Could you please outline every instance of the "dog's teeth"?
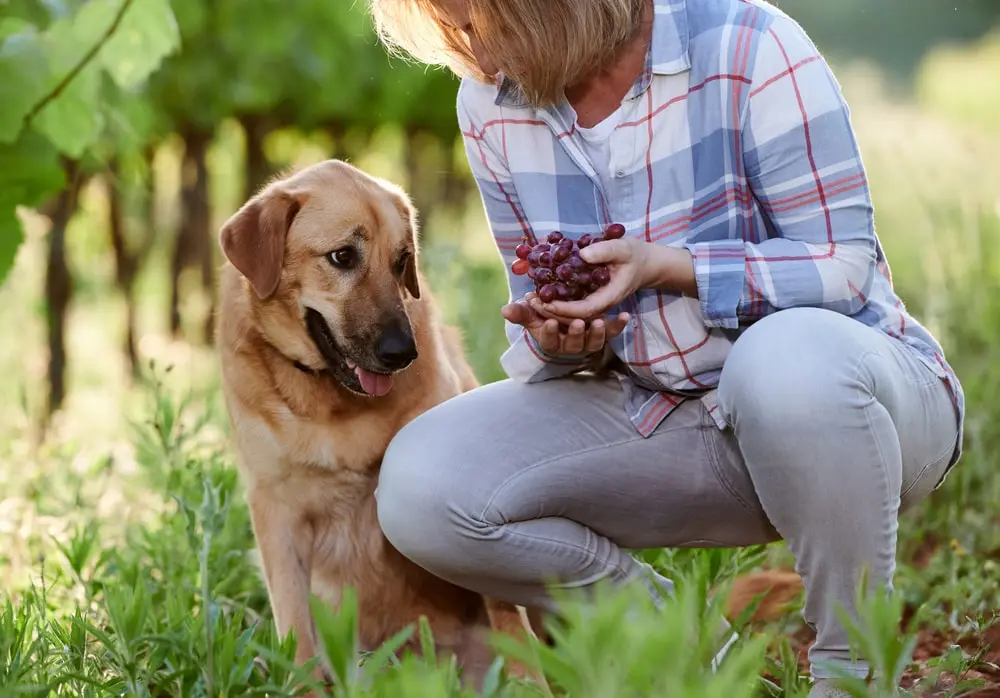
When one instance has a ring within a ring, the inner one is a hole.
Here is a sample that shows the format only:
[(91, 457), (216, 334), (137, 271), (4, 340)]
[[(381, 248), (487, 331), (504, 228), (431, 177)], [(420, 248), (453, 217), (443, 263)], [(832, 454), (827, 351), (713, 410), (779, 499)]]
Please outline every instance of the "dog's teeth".
[(352, 370), (356, 368), (356, 363), (348, 359), (346, 359), (346, 363), (348, 367), (348, 368), (352, 369)]

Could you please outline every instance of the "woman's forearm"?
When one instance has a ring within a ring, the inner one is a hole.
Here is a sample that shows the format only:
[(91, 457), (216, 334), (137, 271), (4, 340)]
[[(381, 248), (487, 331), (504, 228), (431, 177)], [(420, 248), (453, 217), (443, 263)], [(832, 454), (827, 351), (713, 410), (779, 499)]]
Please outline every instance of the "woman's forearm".
[(698, 298), (698, 291), (692, 254), (686, 249), (652, 244), (648, 244), (647, 257), (644, 265), (646, 269), (645, 279), (642, 286), (666, 291), (680, 292), (687, 296), (694, 298)]

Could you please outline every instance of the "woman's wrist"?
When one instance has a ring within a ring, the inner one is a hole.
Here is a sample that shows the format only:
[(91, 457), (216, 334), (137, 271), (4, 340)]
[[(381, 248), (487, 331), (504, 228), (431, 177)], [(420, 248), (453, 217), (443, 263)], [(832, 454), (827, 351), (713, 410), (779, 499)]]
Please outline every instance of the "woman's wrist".
[(648, 243), (649, 249), (645, 251), (646, 257), (644, 266), (645, 272), (642, 286), (659, 290), (678, 292), (690, 297), (698, 297), (698, 291), (693, 259), (691, 253), (685, 248), (673, 247)]

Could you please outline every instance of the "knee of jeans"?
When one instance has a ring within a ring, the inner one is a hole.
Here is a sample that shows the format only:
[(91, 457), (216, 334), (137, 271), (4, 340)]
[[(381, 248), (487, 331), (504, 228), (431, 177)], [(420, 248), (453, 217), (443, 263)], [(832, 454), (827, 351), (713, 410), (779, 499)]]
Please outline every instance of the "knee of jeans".
[(797, 308), (783, 310), (759, 320), (738, 338), (725, 362), (719, 382), (718, 397), (721, 409), (729, 422), (738, 429), (771, 430), (779, 429), (800, 434), (812, 428), (822, 428), (827, 422), (823, 414), (845, 408), (859, 387), (857, 369), (864, 350), (851, 334), (852, 326), (842, 324), (856, 321), (829, 311), (812, 308)]
[(437, 539), (445, 522), (442, 464), (437, 451), (428, 442), (430, 436), (422, 432), (420, 423), (411, 423), (403, 428), (390, 443), (383, 457), (376, 493), (378, 520), (384, 534), (391, 544), (407, 557), (419, 556), (427, 541)]
[(389, 444), (383, 459), (376, 494), (378, 520), (384, 535), (399, 552), (416, 563), (431, 569), (450, 564), (449, 560), (458, 553), (464, 527), (473, 523), (467, 515), (458, 466), (459, 453), (450, 446), (452, 439), (443, 437), (434, 420), (424, 415), (404, 427)]

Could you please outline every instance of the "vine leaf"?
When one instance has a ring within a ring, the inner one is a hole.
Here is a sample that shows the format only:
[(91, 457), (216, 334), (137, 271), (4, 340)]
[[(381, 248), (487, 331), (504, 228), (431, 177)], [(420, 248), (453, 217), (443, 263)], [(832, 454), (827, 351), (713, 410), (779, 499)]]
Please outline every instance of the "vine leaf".
[[(52, 72), (47, 88), (49, 94), (59, 88), (59, 96), (50, 100), (38, 111), (29, 113), (34, 128), (45, 136), (61, 151), (71, 158), (79, 158), (100, 135), (104, 124), (99, 102), (101, 83), (100, 66), (92, 60), (81, 68), (75, 68), (81, 63), (81, 58), (96, 40), (82, 32), (78, 20), (88, 5), (75, 16), (58, 20), (46, 32), (45, 45)], [(75, 69), (76, 73), (71, 81), (63, 83), (64, 77)]]
[(12, 266), (23, 238), (22, 228), (16, 213), (17, 206), (39, 206), (50, 196), (61, 190), (66, 184), (64, 171), (60, 165), (56, 149), (39, 134), (26, 130), (14, 144), (0, 144), (0, 162), (4, 163), (0, 170), (0, 281), (4, 280)]
[[(130, 90), (140, 86), (180, 44), (180, 35), (177, 23), (172, 12), (169, 0), (144, 0), (133, 4), (124, 15), (119, 26), (100, 51), (100, 61), (106, 71), (121, 89)], [(113, 16), (113, 12), (105, 12), (97, 23), (97, 27), (106, 27)]]
[[(6, 17), (0, 21), (0, 210), (0, 284), (7, 278), (24, 236), (16, 213), (19, 206), (38, 206), (65, 186), (65, 176), (59, 160), (60, 154), (79, 160), (105, 133), (108, 113), (117, 89), (135, 91), (180, 44), (179, 30), (168, 0), (88, 0), (74, 14), (59, 14), (44, 31), (22, 18)], [(114, 84), (104, 81), (105, 72)]]
[(19, 20), (5, 19), (0, 22), (0, 65), (0, 144), (14, 143), (22, 130), (25, 117), (43, 96), (51, 73), (41, 38), (33, 26)]

